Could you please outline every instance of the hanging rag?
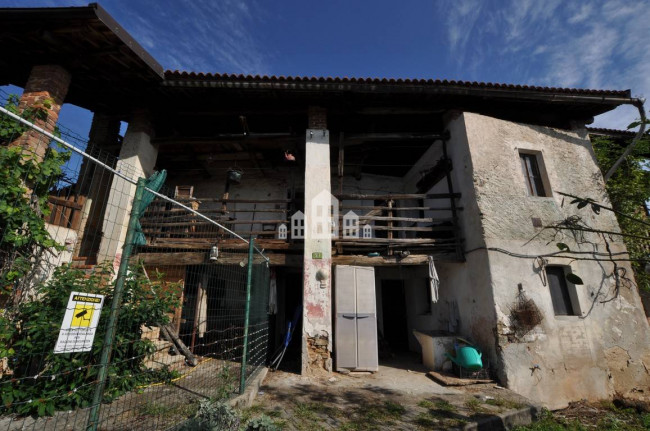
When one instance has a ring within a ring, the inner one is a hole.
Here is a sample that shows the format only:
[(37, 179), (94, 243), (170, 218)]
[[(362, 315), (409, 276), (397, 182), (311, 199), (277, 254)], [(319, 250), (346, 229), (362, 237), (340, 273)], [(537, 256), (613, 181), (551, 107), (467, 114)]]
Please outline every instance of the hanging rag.
[(437, 303), (439, 299), (439, 289), (440, 281), (435, 267), (434, 262), (433, 256), (428, 256), (429, 283), (432, 303)]
[(277, 314), (277, 286), (275, 270), (271, 272), (269, 295), (269, 304), (268, 306), (269, 308), (268, 312), (271, 316)]

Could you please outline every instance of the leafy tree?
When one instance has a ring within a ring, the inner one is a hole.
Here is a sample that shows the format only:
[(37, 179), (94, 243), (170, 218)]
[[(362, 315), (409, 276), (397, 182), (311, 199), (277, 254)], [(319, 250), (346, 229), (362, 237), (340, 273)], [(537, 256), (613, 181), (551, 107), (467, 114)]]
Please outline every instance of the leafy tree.
[[(650, 226), (643, 223), (650, 223), (650, 219), (646, 213), (646, 202), (650, 201), (650, 173), (647, 166), (648, 161), (646, 157), (650, 152), (650, 134), (641, 139), (630, 156), (620, 166), (607, 183), (606, 187), (613, 209), (618, 212), (617, 217), (619, 224), (624, 234), (633, 235), (623, 237), (631, 259), (633, 259), (632, 265), (639, 288), (650, 291), (650, 274), (645, 273), (645, 263), (642, 259), (648, 259), (650, 252)], [(622, 145), (613, 138), (598, 136), (592, 136), (592, 142), (601, 171), (605, 173), (623, 153), (624, 147), (629, 141)]]

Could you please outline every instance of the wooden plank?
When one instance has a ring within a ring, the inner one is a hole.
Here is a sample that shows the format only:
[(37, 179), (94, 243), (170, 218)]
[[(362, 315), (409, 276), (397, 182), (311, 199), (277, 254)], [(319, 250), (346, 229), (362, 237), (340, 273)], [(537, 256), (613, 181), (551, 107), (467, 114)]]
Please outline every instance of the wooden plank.
[[(215, 222), (223, 225), (244, 224), (275, 224), (288, 223), (288, 220), (215, 220)], [(172, 223), (160, 222), (152, 222), (142, 221), (141, 224), (143, 226), (156, 227), (188, 227), (191, 225), (187, 222), (183, 223), (171, 222)], [(196, 222), (191, 224), (194, 226), (213, 226), (217, 227), (215, 224), (207, 222)]]
[[(428, 207), (395, 207), (391, 209), (394, 211), (449, 211), (452, 209), (449, 207), (434, 208)], [(369, 210), (367, 211), (387, 210), (390, 208), (386, 206), (368, 206), (342, 205), (339, 207), (343, 210)], [(456, 207), (456, 209), (463, 209), (460, 207)]]
[(414, 199), (438, 199), (461, 198), (461, 193), (435, 193), (433, 194), (381, 194), (383, 195), (375, 194), (341, 194), (336, 196), (337, 199), (342, 200), (391, 200)]
[[(158, 238), (155, 243), (147, 244), (146, 249), (167, 249), (171, 248), (180, 249), (209, 250), (216, 242), (221, 249), (235, 249), (248, 250), (248, 244), (238, 239), (234, 240), (226, 239), (226, 240), (195, 238)], [(303, 250), (303, 243), (289, 243), (283, 240), (278, 240), (260, 238), (256, 240), (256, 246), (261, 249), (270, 250)]]
[[(80, 226), (82, 213), (82, 210), (76, 210), (73, 215), (70, 222), (70, 228), (74, 230), (78, 230)], [(78, 200), (77, 203), (83, 208), (86, 197), (84, 196), (78, 196)]]
[(392, 239), (382, 238), (355, 238), (353, 239), (346, 239), (334, 240), (337, 242), (347, 243), (368, 244), (386, 245), (387, 244), (433, 244), (440, 240), (434, 239), (404, 238), (396, 238)]
[[(150, 253), (142, 252), (135, 255), (131, 258), (132, 263), (142, 261), (148, 266), (152, 266), (156, 265), (160, 267), (169, 266), (196, 265), (202, 264), (215, 265), (238, 265), (247, 263), (248, 257), (246, 252), (236, 253), (221, 252), (217, 261), (209, 261), (206, 252), (187, 252), (165, 253)], [(303, 255), (298, 255), (270, 253), (266, 255), (269, 259), (269, 264), (275, 266), (302, 266), (303, 262)], [(255, 263), (261, 263), (265, 260), (256, 253)]]
[[(181, 208), (173, 208), (175, 209), (159, 210), (146, 210), (144, 218), (148, 218), (154, 215), (162, 215), (166, 216), (165, 219), (173, 217), (177, 217), (180, 215), (185, 214), (189, 216), (191, 214), (195, 214)], [(254, 212), (281, 213), (286, 213), (290, 211), (286, 209), (278, 209), (274, 208), (270, 209), (259, 208)], [(201, 209), (196, 211), (204, 215), (211, 214), (223, 214), (222, 209)], [(246, 213), (253, 212), (253, 210), (243, 209), (238, 209), (230, 212), (230, 214), (237, 213)]]
[(439, 160), (435, 166), (427, 170), (423, 177), (415, 184), (419, 192), (425, 192), (429, 190), (445, 177), (453, 168), (451, 160), (446, 158), (444, 158)]
[(48, 202), (61, 206), (69, 208), (78, 209), (82, 209), (83, 207), (83, 202), (81, 203), (74, 202), (73, 200), (70, 200), (63, 198), (55, 196), (49, 196), (48, 198)]
[(361, 220), (379, 221), (398, 222), (428, 223), (437, 222), (444, 222), (451, 221), (454, 219), (438, 218), (420, 218), (402, 217), (368, 216), (362, 215), (358, 217)]
[[(455, 227), (451, 226), (447, 227), (446, 226), (434, 227), (411, 227), (389, 226), (373, 226), (373, 230), (378, 231), (392, 231), (390, 232), (399, 231), (426, 232), (431, 232), (435, 230), (440, 231), (453, 231)], [(443, 228), (445, 229), (438, 229)]]
[[(168, 216), (164, 215), (155, 217), (147, 214), (140, 219), (141, 223), (146, 222), (163, 222), (167, 223), (176, 222), (191, 222), (201, 220), (205, 220), (198, 216), (188, 212), (184, 215), (174, 215)], [(220, 223), (224, 222), (235, 221), (230, 218), (226, 218), (208, 217)], [(267, 221), (266, 219), (257, 219), (253, 220), (247, 220), (255, 222), (254, 224)], [(235, 214), (240, 212), (240, 211), (236, 211), (229, 214)], [(248, 221), (245, 219), (241, 219), (241, 221)], [(241, 211), (243, 212), (253, 212), (251, 211)], [(256, 211), (259, 212), (266, 212), (264, 211)]]
[(332, 265), (345, 265), (368, 266), (380, 266), (403, 265), (422, 265), (427, 263), (427, 255), (411, 255), (401, 259), (397, 256), (384, 256), (370, 257), (363, 255), (337, 255), (332, 257)]

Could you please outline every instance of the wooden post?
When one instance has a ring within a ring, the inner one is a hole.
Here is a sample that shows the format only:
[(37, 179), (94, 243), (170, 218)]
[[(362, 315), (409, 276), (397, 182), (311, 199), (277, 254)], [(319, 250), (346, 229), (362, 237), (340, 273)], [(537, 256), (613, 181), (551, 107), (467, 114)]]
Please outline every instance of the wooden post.
[(339, 132), (339, 143), (338, 166), (339, 188), (339, 194), (343, 193), (344, 166), (344, 132)]
[[(448, 187), (448, 192), (450, 195), (450, 205), (452, 214), (454, 231), (453, 230), (453, 235), (455, 240), (456, 246), (456, 257), (461, 260), (463, 255), (462, 245), (459, 236), (458, 216), (454, 194), (452, 181), (450, 176), (451, 168), (446, 173), (446, 179)], [(443, 138), (443, 155), (444, 159), (448, 160), (447, 145), (447, 140)]]
[[(388, 199), (387, 205), (389, 209), (387, 213), (388, 219), (387, 226), (389, 230), (387, 232), (387, 236), (388, 240), (393, 239), (393, 232), (391, 229), (393, 226), (393, 221), (389, 219), (393, 217), (393, 213), (392, 209), (394, 204), (394, 200), (390, 199), (389, 201)], [(389, 247), (388, 254), (389, 255), (393, 255), (393, 250)]]

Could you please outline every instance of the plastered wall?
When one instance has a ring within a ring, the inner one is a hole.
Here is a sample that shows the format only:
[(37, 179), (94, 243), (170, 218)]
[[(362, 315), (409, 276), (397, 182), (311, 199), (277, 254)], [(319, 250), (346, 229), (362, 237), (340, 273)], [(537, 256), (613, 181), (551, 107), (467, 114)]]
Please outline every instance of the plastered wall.
[[(559, 408), (574, 400), (607, 398), (615, 393), (633, 397), (648, 398), (650, 359), (650, 338), (648, 326), (635, 286), (622, 282), (617, 296), (612, 264), (603, 256), (595, 256), (601, 261), (547, 258), (549, 265), (566, 265), (585, 282), (573, 287), (579, 316), (555, 316), (549, 289), (535, 257), (558, 251), (557, 242), (566, 243), (573, 251), (606, 253), (604, 241), (594, 233), (576, 238), (567, 231), (556, 232), (533, 226), (533, 218), (538, 218), (544, 227), (577, 215), (588, 226), (609, 231), (620, 231), (613, 214), (606, 211), (596, 214), (588, 207), (579, 209), (557, 192), (592, 198), (605, 204), (609, 203), (590, 142), (584, 129), (569, 131), (513, 123), (471, 113), (464, 113), (450, 124), (452, 128), (465, 129), (467, 147), (470, 157), (472, 186), (462, 194), (475, 193), (477, 206), (465, 218), (477, 221), (483, 232), (465, 231), (468, 263), (480, 255), (483, 266), (488, 266), (489, 274), (475, 289), (491, 289), (496, 320), (492, 326), (498, 354), (498, 370), (501, 378), (508, 387), (551, 408)], [(537, 152), (542, 162), (549, 197), (528, 196), (519, 158), (521, 150)], [(524, 336), (515, 336), (510, 315), (521, 292), (534, 301), (544, 317), (542, 322)], [(618, 236), (609, 239), (612, 253), (624, 252), (625, 248)], [(628, 279), (634, 280), (629, 266), (620, 261)], [(489, 251), (472, 249), (481, 246), (481, 237)], [(595, 257), (588, 253), (578, 257)]]

